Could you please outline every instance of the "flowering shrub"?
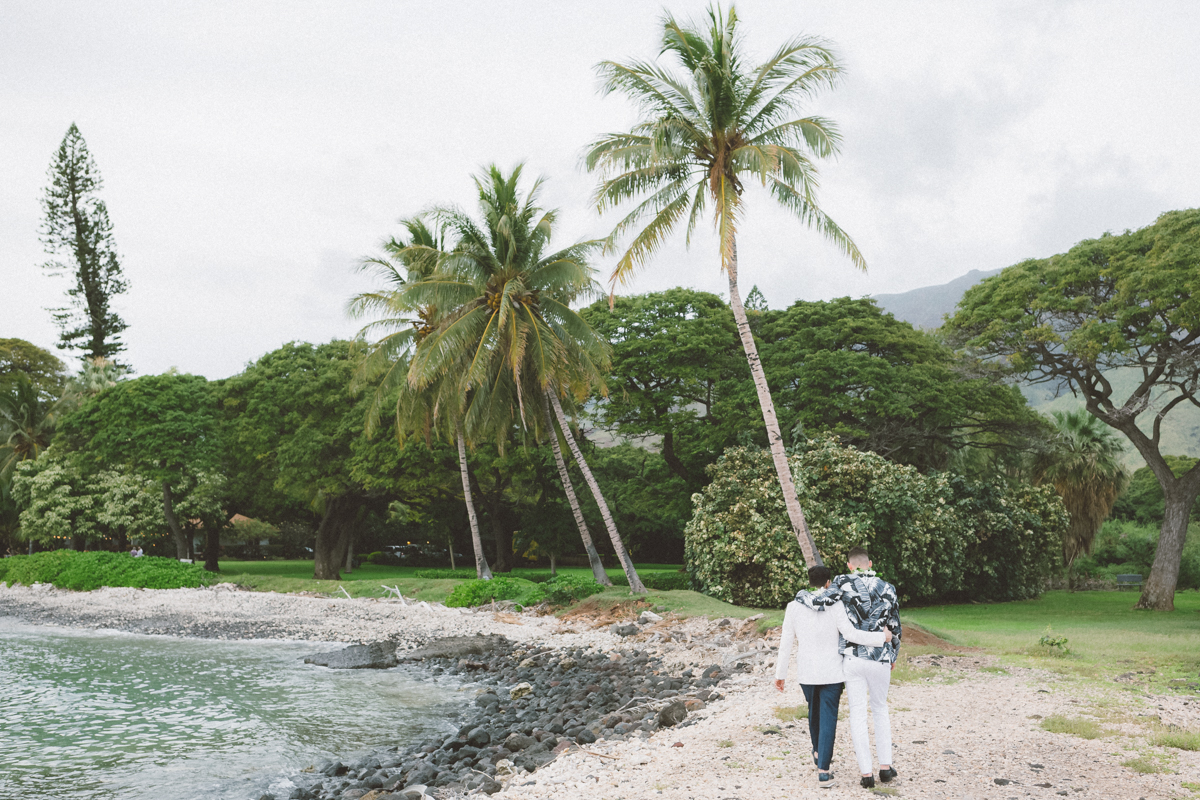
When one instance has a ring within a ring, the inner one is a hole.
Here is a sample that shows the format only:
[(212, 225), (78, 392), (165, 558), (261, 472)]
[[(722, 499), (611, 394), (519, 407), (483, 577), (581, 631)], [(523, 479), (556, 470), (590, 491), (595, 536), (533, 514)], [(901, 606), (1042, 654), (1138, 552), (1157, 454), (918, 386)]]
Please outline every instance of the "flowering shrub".
[[(1010, 487), (1001, 480), (976, 484), (949, 473), (926, 475), (873, 454), (842, 446), (832, 439), (816, 439), (788, 457), (811, 533), (827, 564), (837, 572), (851, 547), (865, 546), (872, 555), (876, 572), (896, 585), (903, 602), (970, 597), (974, 599), (1012, 599), (1034, 596), (1057, 559), (1067, 515), (1050, 487)], [(685, 558), (694, 580), (705, 593), (733, 603), (757, 607), (780, 607), (807, 584), (806, 566), (788, 520), (773, 465), (766, 451), (731, 447), (710, 470), (713, 480), (704, 491), (693, 496), (694, 514), (685, 531)]]

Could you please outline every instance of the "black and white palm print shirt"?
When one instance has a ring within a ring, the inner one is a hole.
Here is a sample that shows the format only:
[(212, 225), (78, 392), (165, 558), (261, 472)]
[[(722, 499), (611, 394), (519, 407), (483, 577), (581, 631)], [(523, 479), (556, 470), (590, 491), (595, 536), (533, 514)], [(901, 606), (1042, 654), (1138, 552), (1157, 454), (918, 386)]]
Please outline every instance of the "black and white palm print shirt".
[(861, 570), (849, 575), (840, 575), (832, 579), (830, 590), (839, 594), (851, 623), (860, 630), (873, 632), (888, 629), (892, 632), (893, 640), (880, 647), (871, 647), (849, 643), (839, 635), (839, 652), (859, 658), (886, 663), (894, 663), (898, 655), (902, 632), (898, 612), (898, 599), (895, 587), (869, 570)]

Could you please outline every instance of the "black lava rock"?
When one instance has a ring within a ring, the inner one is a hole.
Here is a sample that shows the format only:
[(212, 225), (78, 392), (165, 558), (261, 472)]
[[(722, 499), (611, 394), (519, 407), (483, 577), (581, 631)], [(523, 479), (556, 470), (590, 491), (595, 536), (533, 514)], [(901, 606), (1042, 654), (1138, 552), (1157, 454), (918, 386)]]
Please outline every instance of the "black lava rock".
[(658, 715), (658, 723), (664, 727), (671, 727), (680, 723), (686, 718), (688, 712), (682, 701), (674, 701), (662, 709)]
[(365, 645), (353, 645), (341, 650), (317, 654), (304, 659), (304, 663), (327, 667), (333, 669), (384, 669), (396, 666), (398, 662), (396, 658), (394, 645), (389, 642), (376, 642)]

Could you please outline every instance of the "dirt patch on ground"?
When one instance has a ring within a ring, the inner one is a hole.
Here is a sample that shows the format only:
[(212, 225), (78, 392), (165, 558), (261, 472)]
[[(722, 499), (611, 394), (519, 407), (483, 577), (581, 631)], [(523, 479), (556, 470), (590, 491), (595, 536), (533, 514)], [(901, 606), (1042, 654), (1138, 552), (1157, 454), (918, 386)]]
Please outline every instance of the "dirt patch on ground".
[(600, 628), (619, 622), (626, 622), (636, 617), (643, 611), (651, 608), (650, 604), (640, 600), (634, 600), (618, 602), (602, 602), (594, 598), (588, 598), (559, 617), (565, 622), (581, 623), (592, 628)]
[(913, 646), (929, 646), (956, 652), (968, 652), (972, 649), (955, 645), (911, 623), (903, 623), (903, 644)]

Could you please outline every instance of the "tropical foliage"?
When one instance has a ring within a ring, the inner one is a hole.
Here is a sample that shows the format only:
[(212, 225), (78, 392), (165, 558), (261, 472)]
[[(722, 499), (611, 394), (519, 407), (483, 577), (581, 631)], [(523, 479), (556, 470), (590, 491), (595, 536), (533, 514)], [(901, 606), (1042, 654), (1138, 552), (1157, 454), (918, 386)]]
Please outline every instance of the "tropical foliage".
[[(478, 536), (466, 452), (466, 442), (493, 441), (502, 455), (512, 438), (525, 432), (553, 437), (556, 462), (597, 577), (605, 575), (582, 518), (558, 445), (558, 425), (595, 498), (615, 548), (635, 588), (638, 581), (602, 495), (567, 425), (561, 402), (562, 397), (582, 399), (595, 387), (603, 391), (602, 371), (608, 360), (608, 346), (569, 305), (593, 289), (592, 269), (586, 260), (597, 242), (581, 242), (554, 252), (546, 252), (558, 213), (538, 207), (539, 181), (522, 197), (519, 166), (507, 176), (493, 166), (477, 179), (480, 221), (455, 208), (436, 207), (426, 216), (435, 221), (441, 244), (420, 221), (409, 222), (413, 245), (392, 247), (394, 259), (408, 268), (406, 275), (391, 267), (393, 291), (360, 296), (351, 307), (356, 313), (385, 312), (385, 336), (369, 350), (359, 375), (381, 377), (371, 412), (377, 414), (384, 394), (396, 394), (397, 428), (402, 434), (419, 420), (426, 432), (437, 429), (438, 416), (450, 419), (456, 438), (480, 578), (488, 577)], [(498, 571), (510, 570), (511, 533), (497, 530)]]
[(1129, 476), (1119, 460), (1123, 450), (1120, 440), (1097, 419), (1084, 412), (1054, 414), (1057, 433), (1035, 456), (1034, 471), (1035, 481), (1052, 484), (1061, 498), (1071, 520), (1063, 536), (1063, 558), (1070, 584), (1072, 565), (1076, 558), (1090, 551), (1095, 537), (1118, 497), (1128, 484)]

